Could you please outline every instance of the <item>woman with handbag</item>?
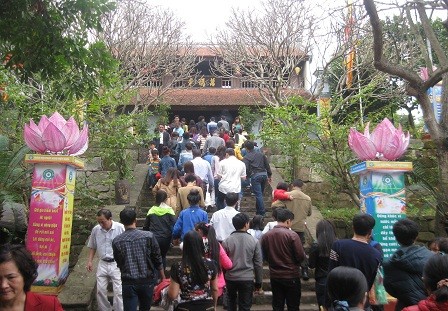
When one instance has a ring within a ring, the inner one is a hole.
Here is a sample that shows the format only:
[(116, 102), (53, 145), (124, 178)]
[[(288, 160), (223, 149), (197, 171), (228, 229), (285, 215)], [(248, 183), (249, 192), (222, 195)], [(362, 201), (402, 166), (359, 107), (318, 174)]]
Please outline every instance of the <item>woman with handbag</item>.
[(171, 281), (168, 290), (168, 297), (173, 301), (180, 295), (180, 300), (177, 306), (174, 310), (181, 311), (201, 311), (216, 310), (218, 295), (218, 283), (216, 263), (209, 259), (205, 258), (205, 251), (204, 244), (200, 235), (196, 231), (192, 230), (185, 234), (183, 241), (183, 251), (182, 260), (172, 265), (171, 272)]

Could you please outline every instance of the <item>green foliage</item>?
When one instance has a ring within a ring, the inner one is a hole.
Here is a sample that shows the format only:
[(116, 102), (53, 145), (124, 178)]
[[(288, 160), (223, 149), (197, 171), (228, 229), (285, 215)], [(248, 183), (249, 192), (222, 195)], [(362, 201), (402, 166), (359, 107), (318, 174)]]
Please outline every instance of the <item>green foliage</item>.
[[(5, 203), (15, 202), (24, 204), (28, 204), (24, 197), (30, 192), (30, 179), (31, 169), (24, 164), (23, 161), (25, 154), (31, 150), (28, 147), (24, 146), (15, 151), (10, 150), (8, 139), (4, 136), (0, 134), (0, 220), (2, 217), (3, 207)], [(15, 229), (0, 228), (0, 244), (9, 241), (22, 242), (24, 237), (24, 232), (20, 232)], [(13, 217), (18, 217), (15, 213)], [(18, 223), (17, 218), (15, 223)]]
[(132, 128), (133, 124), (132, 120), (132, 116), (123, 114), (112, 116), (106, 116), (106, 119), (95, 125), (95, 135), (92, 137), (96, 144), (100, 149), (100, 153), (104, 161), (110, 170), (117, 171), (117, 179), (119, 180), (132, 178), (132, 171), (130, 165), (130, 156), (126, 149), (130, 148), (135, 142), (135, 138), (132, 132)]
[(241, 121), (244, 126), (244, 129), (249, 133), (250, 133), (254, 124), (259, 118), (259, 113), (258, 113), (260, 110), (258, 106), (257, 108), (246, 106), (240, 106), (238, 110), (238, 113), (241, 118)]
[[(0, 202), (8, 201), (10, 202), (27, 203), (23, 201), (23, 188), (28, 186), (30, 169), (25, 166), (23, 162), (24, 156), (31, 150), (26, 146), (24, 146), (14, 152), (8, 149), (0, 149)], [(5, 141), (4, 136), (0, 136), (0, 141)]]
[(2, 9), (0, 13), (0, 56), (2, 60), (6, 60), (6, 66), (13, 69), (25, 79), (39, 72), (43, 77), (59, 78), (64, 76), (67, 67), (71, 68), (84, 79), (97, 74), (103, 64), (94, 61), (100, 59), (97, 54), (98, 50), (89, 45), (89, 31), (100, 31), (100, 19), (102, 15), (114, 8), (114, 3), (109, 0), (83, 0), (69, 1), (41, 0), (37, 1), (31, 0), (4, 0), (2, 4)]
[(324, 219), (338, 219), (343, 220), (347, 223), (351, 224), (353, 218), (359, 211), (358, 209), (352, 208), (333, 208), (329, 207), (331, 208), (322, 208), (319, 210), (321, 213)]
[(353, 156), (347, 145), (347, 136), (352, 122), (335, 124), (328, 114), (320, 117), (308, 111), (315, 109), (317, 103), (309, 102), (302, 98), (292, 98), (288, 104), (279, 108), (268, 107), (263, 110), (264, 114), (263, 126), (261, 137), (266, 145), (273, 149), (280, 148), (273, 153), (286, 155), (292, 158), (291, 166), (295, 168), (299, 166), (310, 167), (331, 184), (334, 191), (347, 193), (358, 203), (358, 190), (357, 183), (349, 173), (349, 165), (355, 163)]
[(155, 127), (159, 124), (168, 124), (170, 123), (169, 116), (171, 109), (170, 105), (163, 103), (165, 104), (160, 104), (155, 107), (154, 111), (154, 115), (158, 115), (159, 117), (157, 120), (157, 124), (154, 124), (153, 128), (157, 128)]

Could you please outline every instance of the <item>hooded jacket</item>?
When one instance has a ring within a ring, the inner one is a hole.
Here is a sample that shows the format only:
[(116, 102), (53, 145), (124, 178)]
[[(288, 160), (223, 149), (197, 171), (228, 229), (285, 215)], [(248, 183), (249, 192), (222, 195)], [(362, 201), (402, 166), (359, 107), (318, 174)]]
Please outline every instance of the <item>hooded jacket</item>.
[(402, 311), (444, 311), (448, 310), (448, 301), (436, 303), (435, 296), (432, 295), (426, 299), (421, 301), (416, 305), (411, 306), (403, 309)]
[(423, 269), (426, 261), (434, 254), (423, 246), (412, 245), (407, 247), (401, 247), (387, 260), (383, 263), (384, 273), (384, 285), (387, 292), (398, 299), (397, 308), (401, 309), (401, 308), (417, 304), (421, 300), (426, 299), (427, 295), (422, 279)]
[(175, 218), (175, 214), (172, 208), (164, 203), (159, 206), (154, 206), (150, 208), (147, 214), (145, 223), (142, 230), (154, 232), (153, 233), (157, 240), (158, 239), (171, 239), (172, 235), (172, 231), (176, 220)]

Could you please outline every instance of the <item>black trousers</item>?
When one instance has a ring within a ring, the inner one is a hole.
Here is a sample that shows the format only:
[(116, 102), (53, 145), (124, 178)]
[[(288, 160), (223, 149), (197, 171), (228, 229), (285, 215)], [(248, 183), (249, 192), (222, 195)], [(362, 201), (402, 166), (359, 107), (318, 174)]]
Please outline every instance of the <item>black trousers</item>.
[(284, 279), (279, 279), (271, 278), (270, 280), (272, 292), (272, 305), (273, 311), (283, 311), (285, 303), (286, 301), (287, 309), (289, 311), (300, 311), (301, 289), (301, 283), (300, 278)]
[[(306, 243), (305, 236), (305, 232), (301, 232), (295, 231), (298, 235), (301, 241), (302, 246), (304, 249), (304, 244)], [(308, 268), (308, 260), (305, 256), (305, 258), (301, 263), (301, 267), (304, 268)]]
[(249, 311), (251, 310), (253, 294), (254, 289), (254, 285), (253, 281), (236, 281), (226, 280), (226, 284), (228, 295), (228, 304), (227, 311), (235, 311), (237, 310), (242, 311)]

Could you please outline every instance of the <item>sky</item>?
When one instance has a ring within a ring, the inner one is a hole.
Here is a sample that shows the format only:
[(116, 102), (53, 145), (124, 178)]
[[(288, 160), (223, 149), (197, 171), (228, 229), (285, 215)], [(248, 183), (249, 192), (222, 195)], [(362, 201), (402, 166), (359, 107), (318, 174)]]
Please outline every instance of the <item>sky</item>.
[[(208, 43), (211, 35), (215, 33), (217, 28), (221, 28), (225, 27), (225, 23), (230, 16), (232, 8), (246, 9), (249, 8), (255, 8), (261, 4), (263, 0), (223, 0), (219, 1), (201, 0), (145, 0), (149, 3), (155, 6), (159, 6), (163, 8), (167, 8), (174, 12), (178, 18), (185, 22), (185, 33), (189, 35), (193, 42), (200, 43)], [(333, 5), (343, 6), (347, 0), (320, 0), (318, 4), (330, 3)], [(315, 62), (310, 64), (311, 75), (318, 65), (315, 58)], [(313, 75), (307, 78), (313, 80)], [(316, 11), (318, 9), (316, 4)]]
[(224, 0), (220, 1), (200, 0), (146, 0), (150, 3), (159, 6), (171, 9), (176, 15), (186, 23), (186, 31), (195, 42), (207, 42), (208, 36), (213, 33), (218, 26), (223, 26), (230, 15), (232, 6), (241, 8), (254, 7), (259, 4), (262, 0)]

